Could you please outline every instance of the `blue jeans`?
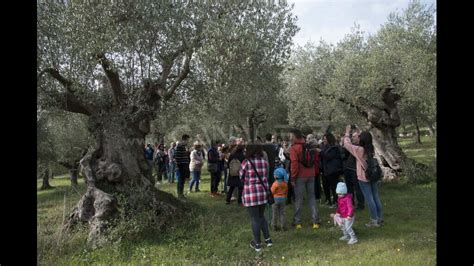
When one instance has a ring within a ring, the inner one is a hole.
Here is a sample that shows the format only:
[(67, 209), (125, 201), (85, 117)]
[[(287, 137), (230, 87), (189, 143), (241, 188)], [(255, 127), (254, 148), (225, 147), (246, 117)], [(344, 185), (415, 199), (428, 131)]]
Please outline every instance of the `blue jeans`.
[(199, 171), (191, 171), (192, 181), (190, 182), (189, 191), (191, 191), (193, 187), (194, 184), (196, 184), (195, 188), (197, 192), (199, 189), (200, 176), (201, 172)]
[(306, 193), (306, 200), (308, 201), (311, 212), (312, 223), (320, 223), (319, 214), (315, 198), (314, 187), (315, 177), (302, 178), (298, 177), (300, 178), (296, 178), (295, 185), (295, 205), (294, 220), (294, 224), (301, 224), (301, 216), (303, 203), (303, 199)]
[(369, 211), (371, 219), (375, 222), (379, 222), (383, 219), (382, 206), (379, 195), (377, 186), (379, 182), (363, 182), (359, 180), (358, 180), (360, 188), (363, 194), (369, 208)]
[(224, 187), (223, 192), (226, 193), (227, 193), (227, 185), (228, 173), (228, 169), (226, 168), (225, 167), (223, 171), (224, 173)]
[(169, 183), (173, 183), (175, 179), (175, 175), (176, 167), (175, 162), (170, 162), (168, 166), (168, 181)]

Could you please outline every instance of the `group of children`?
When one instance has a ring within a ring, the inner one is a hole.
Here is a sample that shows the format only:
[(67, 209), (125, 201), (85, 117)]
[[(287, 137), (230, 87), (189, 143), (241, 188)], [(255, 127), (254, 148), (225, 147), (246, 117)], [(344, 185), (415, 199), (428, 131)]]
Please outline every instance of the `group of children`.
[[(350, 245), (357, 243), (358, 240), (352, 227), (354, 222), (355, 216), (352, 200), (352, 195), (347, 193), (347, 185), (343, 182), (339, 182), (337, 185), (336, 192), (338, 196), (336, 212), (330, 215), (333, 220), (335, 225), (339, 226), (343, 233), (343, 236), (339, 239), (346, 241)], [(285, 212), (286, 204), (286, 200), (288, 189), (289, 176), (286, 170), (282, 167), (277, 167), (274, 171), (274, 176), (275, 180), (271, 186), (271, 192), (273, 195), (275, 202), (272, 206), (272, 220), (271, 224), (274, 231), (284, 230), (282, 231), (287, 231)]]

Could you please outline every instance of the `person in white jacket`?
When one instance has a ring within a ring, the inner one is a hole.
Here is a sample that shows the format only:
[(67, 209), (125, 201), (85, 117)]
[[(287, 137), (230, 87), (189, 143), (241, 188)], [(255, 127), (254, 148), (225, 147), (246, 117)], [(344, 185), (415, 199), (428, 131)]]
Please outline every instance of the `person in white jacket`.
[(201, 145), (199, 141), (194, 142), (192, 153), (191, 151), (190, 156), (190, 164), (189, 166), (192, 179), (190, 183), (189, 189), (189, 193), (192, 192), (193, 185), (196, 184), (195, 189), (196, 192), (200, 192), (199, 187), (201, 171), (202, 165), (203, 167), (204, 156), (203, 152), (201, 148)]

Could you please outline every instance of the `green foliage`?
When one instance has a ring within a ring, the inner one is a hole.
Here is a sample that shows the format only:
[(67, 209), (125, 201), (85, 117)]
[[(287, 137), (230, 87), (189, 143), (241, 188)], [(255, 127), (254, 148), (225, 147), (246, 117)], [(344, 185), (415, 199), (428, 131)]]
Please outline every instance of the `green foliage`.
[(66, 162), (71, 164), (81, 158), (82, 152), (87, 149), (92, 142), (91, 137), (87, 129), (87, 118), (80, 114), (67, 113), (62, 111), (42, 111), (38, 112), (37, 127), (37, 157), (40, 165), (47, 165), (55, 169), (60, 170), (57, 163), (60, 162)]
[(227, 136), (233, 133), (232, 126), (241, 125), (245, 127), (248, 117), (253, 109), (259, 108), (259, 111), (267, 115), (263, 130), (272, 130), (272, 125), (286, 123), (286, 106), (278, 93), (283, 89), (283, 85), (278, 78), (290, 53), (291, 38), (296, 34), (295, 16), (291, 14), (292, 7), (282, 1), (275, 5), (254, 1), (243, 1), (230, 4), (223, 4), (232, 6), (223, 18), (211, 21), (207, 28), (209, 33), (202, 47), (197, 51), (194, 71), (190, 77), (185, 96), (187, 101), (173, 103), (163, 108), (163, 116), (154, 123), (158, 129), (166, 128), (168, 132), (168, 140), (183, 133), (194, 132), (203, 135), (223, 135), (219, 131), (223, 131)]

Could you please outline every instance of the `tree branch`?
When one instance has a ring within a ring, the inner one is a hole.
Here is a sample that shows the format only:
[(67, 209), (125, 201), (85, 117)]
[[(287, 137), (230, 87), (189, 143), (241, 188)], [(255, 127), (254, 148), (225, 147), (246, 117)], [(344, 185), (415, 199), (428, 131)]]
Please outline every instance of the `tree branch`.
[(71, 91), (72, 93), (71, 85), (72, 87), (72, 82), (67, 79), (60, 74), (58, 70), (51, 68), (46, 68), (40, 72), (37, 78), (38, 79), (45, 73), (46, 73), (50, 74), (53, 78), (60, 82), (66, 89), (67, 91)]
[(338, 101), (347, 105), (355, 109), (361, 114), (364, 116), (368, 115), (367, 114), (364, 110), (362, 106), (360, 106), (353, 101), (350, 101), (345, 99), (341, 97), (336, 97), (335, 95), (331, 94), (323, 93), (317, 89), (313, 90), (321, 97), (328, 98)]
[(105, 54), (101, 53), (103, 54), (98, 54), (97, 57), (110, 83), (111, 88), (113, 93), (115, 102), (119, 105), (122, 105), (124, 102), (124, 96), (120, 79), (118, 72), (112, 69), (111, 62), (106, 58)]
[(39, 86), (42, 90), (60, 104), (60, 108), (66, 111), (84, 114), (90, 116), (92, 113), (92, 107), (82, 102), (74, 93), (72, 86), (73, 82), (69, 80), (60, 74), (58, 70), (51, 68), (46, 68), (39, 73), (37, 78), (39, 79), (45, 73), (47, 73), (65, 87), (66, 91), (64, 93), (58, 92), (54, 93), (46, 91), (43, 87)]
[(164, 100), (168, 100), (172, 96), (174, 92), (181, 83), (188, 75), (190, 71), (190, 62), (192, 57), (193, 51), (194, 50), (190, 49), (186, 51), (186, 53), (182, 71), (179, 73), (178, 77), (171, 86), (170, 88), (166, 89), (165, 88), (166, 92), (163, 96), (164, 96)]

